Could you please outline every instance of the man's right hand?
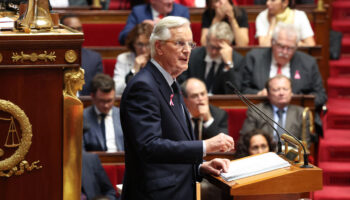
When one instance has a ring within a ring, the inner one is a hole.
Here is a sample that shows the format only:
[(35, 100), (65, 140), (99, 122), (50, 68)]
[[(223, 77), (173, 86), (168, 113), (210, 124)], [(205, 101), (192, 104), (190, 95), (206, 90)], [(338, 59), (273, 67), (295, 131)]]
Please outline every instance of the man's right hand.
[(205, 140), (204, 140), (206, 147), (206, 153), (219, 152), (226, 152), (230, 151), (234, 149), (234, 141), (232, 137), (227, 135), (223, 133), (221, 133), (209, 139)]

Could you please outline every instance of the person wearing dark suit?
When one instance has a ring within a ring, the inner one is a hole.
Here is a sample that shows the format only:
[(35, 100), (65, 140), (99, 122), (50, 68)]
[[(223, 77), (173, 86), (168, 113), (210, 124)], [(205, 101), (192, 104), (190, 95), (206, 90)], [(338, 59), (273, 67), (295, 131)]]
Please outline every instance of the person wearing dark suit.
[(105, 171), (97, 154), (88, 153), (83, 150), (82, 153), (82, 196), (85, 196), (87, 200), (93, 199), (97, 197), (104, 197), (110, 200), (116, 200), (116, 192), (109, 179)]
[(187, 7), (181, 5), (168, 0), (150, 0), (149, 3), (140, 5), (133, 7), (131, 12), (128, 18), (124, 29), (120, 32), (119, 37), (119, 43), (123, 45), (128, 34), (133, 28), (136, 25), (145, 22), (154, 25), (163, 17), (168, 16), (180, 16), (189, 19), (189, 11)]
[(97, 74), (92, 81), (92, 91), (91, 96), (93, 105), (88, 107), (84, 109), (83, 116), (83, 120), (84, 126), (88, 127), (88, 130), (84, 132), (83, 139), (83, 146), (86, 151), (124, 151), (123, 132), (121, 127), (119, 109), (114, 106), (115, 98), (115, 84), (113, 80), (110, 76), (103, 74)]
[(243, 56), (233, 50), (231, 45), (233, 38), (233, 34), (229, 25), (225, 22), (220, 22), (213, 25), (209, 28), (207, 39), (207, 47), (200, 47), (193, 50), (190, 57), (188, 70), (183, 73), (180, 77), (180, 83), (188, 78), (194, 77), (204, 81), (207, 87), (207, 91), (211, 94), (226, 94), (232, 92), (226, 86), (226, 81), (228, 81), (240, 88), (240, 78), (238, 72), (239, 67), (243, 59)]
[(265, 95), (268, 93), (264, 87), (267, 80), (279, 73), (284, 75), (291, 79), (292, 85), (292, 92), (295, 94), (311, 94), (315, 95), (315, 107), (321, 107), (326, 103), (327, 97), (323, 86), (321, 74), (320, 74), (316, 60), (313, 57), (301, 52), (296, 51), (296, 45), (298, 41), (298, 31), (291, 25), (278, 24), (273, 35), (272, 48), (260, 49), (255, 49), (251, 51), (246, 55), (244, 63), (242, 67), (242, 92), (246, 94), (252, 94)]
[[(227, 112), (213, 105), (209, 105), (209, 99), (205, 84), (204, 82), (196, 78), (189, 78), (181, 85), (182, 93), (187, 108), (188, 108), (192, 120), (193, 128), (198, 122), (197, 128), (201, 123), (201, 133), (197, 133), (201, 135), (201, 137), (196, 139), (208, 139), (220, 133), (228, 134), (227, 121)], [(194, 128), (195, 135), (198, 130)]]
[(183, 71), (187, 69), (189, 56), (194, 45), (189, 22), (185, 17), (168, 16), (159, 21), (156, 25), (150, 38), (152, 59), (128, 84), (122, 96), (121, 103), (121, 121), (124, 134), (125, 152), (125, 171), (122, 194), (122, 199), (169, 199), (194, 200), (196, 195), (195, 190), (195, 181), (199, 178), (198, 173), (219, 175), (221, 169), (226, 172), (229, 163), (228, 159), (216, 159), (203, 163), (204, 154), (217, 151), (230, 151), (234, 146), (233, 139), (225, 134), (220, 134), (210, 139), (202, 141), (195, 140), (188, 113), (180, 93), (176, 79)]
[[(82, 90), (78, 92), (80, 96), (83, 96), (90, 95), (91, 91), (91, 82), (93, 78), (96, 74), (103, 73), (103, 68), (101, 55), (98, 53), (94, 51), (85, 48), (81, 48), (81, 66), (84, 70), (85, 71), (84, 76), (85, 83)], [(82, 31), (82, 25), (80, 19), (75, 15), (66, 15), (61, 18), (61, 23), (69, 27), (79, 31)]]
[[(256, 106), (269, 117), (275, 121), (283, 124), (279, 124), (288, 131), (299, 139), (303, 139), (302, 136), (302, 117), (304, 109), (303, 107), (295, 105), (291, 105), (290, 103), (292, 96), (292, 87), (290, 79), (283, 75), (278, 75), (268, 80), (266, 84), (268, 95), (269, 102), (261, 103)], [(260, 129), (268, 133), (273, 137), (276, 144), (278, 140), (277, 138), (278, 136), (272, 127), (263, 119), (255, 112), (251, 109), (247, 109), (247, 116), (242, 127), (240, 134), (243, 135), (255, 129)], [(307, 119), (306, 130), (306, 134), (305, 139), (309, 147), (311, 141), (309, 128), (310, 124), (308, 117)], [(284, 119), (281, 122), (278, 114), (278, 110), (282, 110), (284, 113), (280, 116)], [(277, 125), (273, 124), (275, 129), (279, 130)], [(279, 132), (280, 135), (286, 131)]]

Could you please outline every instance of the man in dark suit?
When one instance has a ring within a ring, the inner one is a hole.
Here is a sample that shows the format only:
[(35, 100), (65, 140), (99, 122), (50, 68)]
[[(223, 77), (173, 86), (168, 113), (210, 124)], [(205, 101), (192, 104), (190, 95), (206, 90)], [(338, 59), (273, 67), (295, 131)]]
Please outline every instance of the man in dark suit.
[(210, 26), (207, 37), (207, 47), (200, 47), (193, 50), (190, 57), (188, 70), (183, 73), (180, 77), (180, 82), (191, 77), (195, 77), (205, 82), (207, 90), (210, 94), (221, 94), (232, 93), (226, 86), (226, 81), (229, 81), (237, 87), (240, 88), (240, 78), (237, 71), (243, 58), (240, 54), (234, 51), (232, 46), (231, 46), (234, 36), (230, 26), (225, 22), (220, 22)]
[[(257, 107), (264, 113), (272, 119), (280, 124), (284, 128), (299, 139), (303, 139), (302, 136), (302, 115), (305, 108), (298, 106), (289, 104), (292, 98), (292, 87), (290, 79), (283, 75), (278, 75), (268, 80), (266, 84), (266, 88), (268, 95), (269, 102), (263, 103), (258, 104)], [(245, 134), (255, 129), (260, 129), (272, 135), (276, 143), (278, 140), (278, 136), (271, 126), (255, 112), (251, 109), (248, 109), (247, 113), (247, 117), (241, 129), (240, 134)], [(310, 143), (310, 139), (309, 120), (307, 117), (306, 132), (305, 139), (309, 147)], [(272, 124), (279, 133), (280, 135), (285, 132), (281, 130), (274, 124)], [(280, 117), (279, 112), (281, 112)]]
[(115, 98), (115, 85), (114, 81), (110, 76), (103, 74), (96, 75), (92, 81), (92, 91), (91, 96), (93, 105), (85, 108), (83, 114), (84, 126), (88, 127), (88, 130), (84, 132), (83, 139), (83, 144), (86, 151), (124, 151), (123, 132), (121, 126), (120, 120), (119, 109), (114, 106)]
[(194, 45), (189, 22), (186, 18), (170, 16), (164, 18), (157, 23), (150, 38), (152, 59), (128, 84), (123, 94), (121, 102), (121, 121), (124, 134), (125, 150), (125, 172), (122, 195), (122, 199), (169, 199), (194, 200), (196, 195), (195, 190), (195, 182), (198, 177), (198, 170), (202, 174), (214, 174), (219, 175), (221, 170), (226, 171), (229, 164), (228, 159), (216, 159), (202, 163), (204, 155), (209, 152), (222, 151), (231, 151), (235, 146), (232, 138), (224, 134), (220, 134), (210, 139), (202, 141), (195, 140), (188, 113), (175, 78), (187, 69), (189, 56)]
[(132, 29), (136, 25), (145, 22), (154, 25), (162, 18), (166, 16), (180, 16), (189, 19), (189, 12), (188, 8), (179, 4), (173, 2), (173, 0), (150, 0), (149, 3), (135, 6), (132, 10), (128, 18), (124, 29), (120, 32), (119, 36), (119, 40), (120, 44), (124, 44), (126, 38), (128, 34)]
[[(81, 53), (81, 58), (82, 66), (81, 66), (84, 70), (85, 71), (84, 76), (85, 84), (82, 89), (79, 93), (80, 96), (83, 96), (90, 95), (91, 91), (91, 82), (93, 78), (96, 74), (103, 73), (103, 70), (102, 59), (99, 53), (96, 52), (85, 48), (82, 48)], [(81, 31), (82, 31), (82, 25), (79, 18), (77, 16), (73, 15), (66, 15), (68, 16), (63, 16), (61, 19), (61, 23), (76, 30)]]
[(98, 155), (94, 154), (88, 153), (83, 150), (82, 155), (82, 199), (86, 198), (87, 199), (93, 199), (99, 197), (104, 197), (110, 200), (116, 200), (116, 192), (109, 179), (102, 165)]
[[(227, 112), (215, 106), (209, 104), (209, 99), (207, 91), (204, 82), (196, 78), (188, 78), (181, 86), (182, 92), (184, 99), (184, 101), (192, 119), (192, 123), (194, 128), (194, 133), (199, 132), (197, 134), (201, 135), (201, 137), (197, 137), (197, 139), (208, 139), (220, 133), (228, 134), (227, 121)], [(200, 129), (196, 127), (201, 125)]]
[(322, 78), (320, 74), (316, 60), (313, 57), (301, 52), (295, 50), (299, 39), (298, 32), (292, 25), (287, 25), (278, 23), (273, 34), (272, 44), (272, 48), (260, 49), (255, 49), (249, 52), (246, 56), (242, 71), (242, 92), (246, 94), (250, 94), (267, 95), (267, 91), (264, 87), (267, 80), (277, 74), (282, 74), (291, 79), (292, 85), (292, 92), (295, 94), (311, 94), (315, 95), (315, 107), (321, 107), (326, 103), (327, 97), (322, 82)]

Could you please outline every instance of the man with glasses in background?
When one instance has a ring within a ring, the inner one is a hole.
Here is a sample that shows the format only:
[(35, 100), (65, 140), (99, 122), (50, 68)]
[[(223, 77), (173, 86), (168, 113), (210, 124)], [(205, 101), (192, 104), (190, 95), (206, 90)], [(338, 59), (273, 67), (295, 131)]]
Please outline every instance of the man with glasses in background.
[(164, 18), (157, 23), (150, 37), (151, 51), (151, 60), (134, 78), (130, 80), (122, 96), (120, 107), (121, 111), (121, 121), (124, 134), (125, 152), (125, 172), (123, 184), (122, 199), (141, 199), (168, 200), (172, 199), (193, 200), (196, 196), (196, 186), (195, 181), (199, 179), (199, 174), (213, 174), (217, 175), (228, 170), (229, 160), (225, 159), (214, 159), (203, 163), (203, 157), (210, 152), (225, 152), (233, 150), (235, 144), (231, 136), (220, 134), (204, 141), (196, 140), (192, 128), (188, 112), (181, 95), (179, 86), (176, 79), (180, 74), (188, 68), (189, 56), (194, 45), (189, 22), (186, 18), (170, 16)]
[(298, 30), (293, 25), (289, 24), (278, 23), (274, 31), (272, 38), (272, 47), (270, 48), (253, 49), (246, 55), (242, 70), (242, 92), (246, 94), (255, 94), (263, 96), (267, 96), (267, 92), (265, 85), (268, 79), (273, 77), (278, 74), (281, 74), (291, 79), (292, 85), (292, 90), (293, 94), (315, 94), (315, 107), (321, 107), (328, 100), (322, 83), (322, 79), (316, 60), (311, 56), (297, 50), (297, 44), (299, 40)]
[(189, 78), (194, 77), (204, 81), (209, 94), (221, 94), (232, 93), (226, 86), (226, 81), (228, 81), (240, 88), (240, 81), (237, 70), (239, 67), (243, 58), (239, 53), (235, 52), (231, 45), (234, 38), (234, 36), (230, 26), (225, 22), (218, 22), (210, 27), (207, 36), (207, 47), (200, 47), (193, 50), (190, 57), (188, 70), (181, 75), (179, 79), (182, 82)]

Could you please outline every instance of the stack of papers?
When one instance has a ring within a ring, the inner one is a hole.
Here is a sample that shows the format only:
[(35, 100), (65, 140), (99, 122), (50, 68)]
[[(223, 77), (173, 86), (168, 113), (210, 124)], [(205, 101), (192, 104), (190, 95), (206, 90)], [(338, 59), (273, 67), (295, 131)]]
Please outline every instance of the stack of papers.
[(1, 31), (8, 30), (13, 30), (14, 28), (14, 20), (8, 17), (3, 17), (1, 18), (0, 19), (0, 29)]
[(260, 155), (254, 156), (249, 157), (237, 160), (230, 163), (229, 169), (227, 173), (221, 173), (221, 176), (224, 180), (229, 181), (235, 180), (255, 175), (274, 170), (290, 166), (290, 163), (279, 156), (276, 153), (272, 152), (268, 152), (270, 153), (265, 153)]

